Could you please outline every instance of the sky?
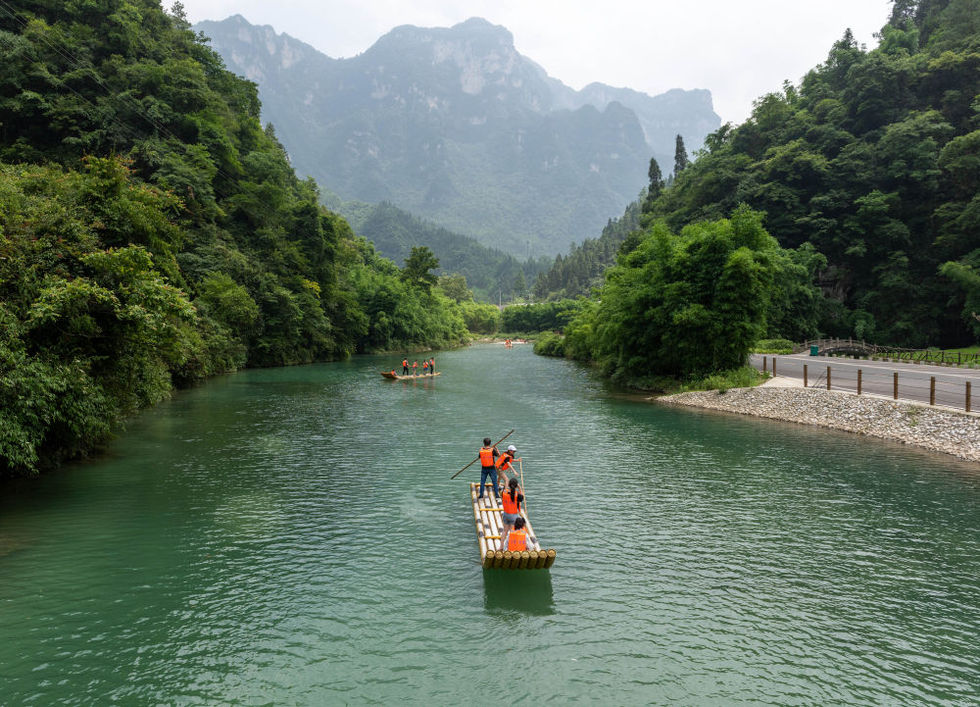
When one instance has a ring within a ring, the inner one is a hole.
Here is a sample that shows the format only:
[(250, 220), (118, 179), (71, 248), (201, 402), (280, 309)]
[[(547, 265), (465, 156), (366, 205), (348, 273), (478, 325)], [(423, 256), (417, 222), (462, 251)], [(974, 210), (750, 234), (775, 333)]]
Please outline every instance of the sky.
[(785, 79), (796, 84), (808, 70), (825, 60), (832, 45), (849, 27), (857, 40), (871, 48), (878, 44), (874, 36), (890, 16), (891, 0), (645, 0), (362, 0), (182, 0), (189, 21), (220, 20), (239, 13), (252, 24), (272, 26), (278, 33), (286, 33), (335, 58), (350, 57), (365, 51), (380, 37), (396, 26), (448, 27), (472, 17), (482, 17), (511, 31), (518, 52), (540, 64), (551, 76), (578, 90), (592, 82), (631, 88), (654, 96), (672, 88), (709, 89), (722, 122), (741, 123), (750, 115), (754, 99), (780, 89)]

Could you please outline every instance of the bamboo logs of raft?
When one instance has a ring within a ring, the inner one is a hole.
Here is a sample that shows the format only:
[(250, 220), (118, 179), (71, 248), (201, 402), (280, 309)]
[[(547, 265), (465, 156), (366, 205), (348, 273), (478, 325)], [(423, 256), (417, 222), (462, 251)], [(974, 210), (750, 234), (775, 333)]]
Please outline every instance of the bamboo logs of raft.
[(536, 538), (530, 522), (524, 513), (528, 549), (522, 552), (510, 552), (501, 548), (502, 520), (502, 509), (498, 504), (490, 484), (486, 485), (483, 499), (478, 499), (479, 484), (474, 482), (469, 485), (482, 566), (486, 569), (492, 568), (513, 569), (530, 569), (549, 568), (555, 562), (556, 554), (555, 549), (542, 549), (539, 543), (530, 541), (532, 537)]
[(412, 374), (401, 375), (386, 371), (382, 371), (381, 374), (384, 378), (391, 380), (413, 380), (423, 378), (432, 378), (441, 375), (441, 372), (412, 375)]

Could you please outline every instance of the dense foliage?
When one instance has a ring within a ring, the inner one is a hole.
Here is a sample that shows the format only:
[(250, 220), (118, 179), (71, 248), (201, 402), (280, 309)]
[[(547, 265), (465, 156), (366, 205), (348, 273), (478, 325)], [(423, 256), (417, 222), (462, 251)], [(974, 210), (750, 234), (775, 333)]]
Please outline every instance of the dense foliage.
[(432, 285), (421, 261), (411, 279), (352, 232), (345, 220), (321, 208), (315, 184), (298, 180), (271, 129), (261, 129), (255, 85), (224, 71), (220, 59), (189, 30), (178, 4), (170, 16), (153, 0), (38, 1), (0, 4), (0, 475), (31, 473), (58, 458), (83, 454), (105, 438), (117, 418), (167, 395), (173, 386), (246, 365), (282, 365), (343, 357), (357, 351), (454, 344), (466, 336), (460, 307)]
[(519, 304), (505, 307), (502, 313), (501, 327), (504, 331), (514, 333), (533, 333), (537, 332), (562, 330), (576, 313), (581, 305), (579, 301), (567, 299), (558, 301), (523, 305)]
[[(808, 73), (799, 86), (787, 86), (758, 100), (749, 121), (737, 127), (725, 126), (707, 139), (706, 148), (652, 203), (652, 217), (665, 219), (673, 230), (695, 222), (720, 218), (742, 203), (765, 212), (768, 231), (786, 248), (808, 244), (828, 262), (815, 270), (828, 301), (816, 312), (821, 333), (909, 346), (960, 345), (980, 334), (980, 325), (972, 315), (980, 309), (980, 189), (980, 0), (898, 0), (876, 50), (860, 48), (849, 32), (832, 48), (826, 62)], [(798, 338), (785, 328), (775, 333)]]
[(634, 384), (654, 376), (694, 377), (741, 367), (752, 347), (765, 331), (771, 302), (784, 299), (786, 292), (806, 287), (792, 254), (782, 249), (763, 227), (761, 215), (742, 206), (728, 219), (689, 225), (676, 236), (660, 221), (646, 230), (635, 249), (621, 255), (618, 264), (608, 270), (600, 299), (586, 304), (565, 329), (564, 355), (597, 362), (607, 375)]

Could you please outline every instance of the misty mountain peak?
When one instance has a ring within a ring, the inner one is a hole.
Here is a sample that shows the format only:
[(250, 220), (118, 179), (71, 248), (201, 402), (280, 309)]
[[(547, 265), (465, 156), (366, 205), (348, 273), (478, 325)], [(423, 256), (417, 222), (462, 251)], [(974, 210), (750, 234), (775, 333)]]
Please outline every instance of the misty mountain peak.
[(616, 218), (646, 183), (651, 154), (664, 167), (672, 163), (676, 134), (681, 134), (692, 152), (721, 122), (711, 109), (709, 92), (676, 91), (660, 96), (595, 84), (583, 91), (574, 91), (516, 50), (510, 31), (476, 16), (449, 28), (395, 27), (358, 56), (334, 60), (285, 35), (277, 35), (269, 27), (251, 28), (238, 16), (224, 22), (200, 24), (230, 68), (258, 82), (264, 119), (273, 123), (296, 168), (344, 198), (372, 202), (388, 201), (457, 231), (516, 254), (556, 252), (598, 232), (611, 216)]

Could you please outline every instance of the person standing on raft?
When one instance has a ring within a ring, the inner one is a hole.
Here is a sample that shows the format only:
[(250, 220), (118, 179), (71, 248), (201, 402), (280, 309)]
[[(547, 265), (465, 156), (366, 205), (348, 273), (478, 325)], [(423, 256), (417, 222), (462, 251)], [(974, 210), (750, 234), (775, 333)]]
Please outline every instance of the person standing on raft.
[(415, 376), (417, 375), (418, 364), (417, 360), (413, 361), (411, 368), (412, 370), (412, 375)]
[(408, 358), (404, 358), (402, 363), (403, 369), (403, 375), (408, 375), (409, 373), (409, 365), (407, 359)]
[(508, 484), (508, 488), (502, 493), (502, 521), (501, 544), (501, 549), (507, 549), (509, 534), (515, 529), (517, 520), (521, 520), (523, 526), (524, 519), (520, 516), (520, 508), (521, 504), (524, 500), (523, 490), (519, 485), (518, 478), (511, 478)]
[(479, 451), (479, 459), (481, 463), (481, 471), (480, 488), (478, 498), (483, 498), (487, 478), (491, 479), (493, 494), (499, 503), (500, 498), (497, 486), (498, 482), (497, 471), (495, 460), (499, 455), (499, 451), (492, 445), (492, 441), (489, 437), (483, 439), (483, 445)]
[(495, 463), (499, 476), (501, 485), (506, 488), (507, 487), (509, 478), (505, 472), (514, 470), (510, 462), (517, 461), (516, 457), (517, 451), (515, 445), (509, 445), (506, 451), (499, 455)]

